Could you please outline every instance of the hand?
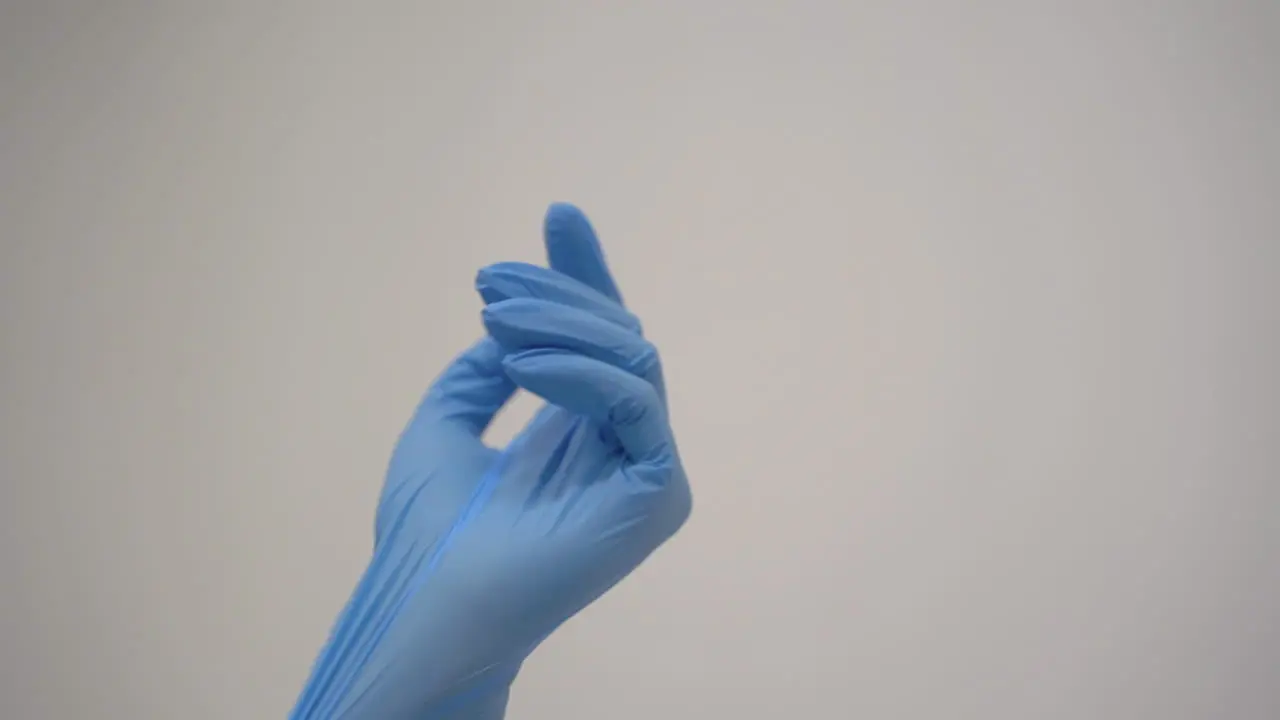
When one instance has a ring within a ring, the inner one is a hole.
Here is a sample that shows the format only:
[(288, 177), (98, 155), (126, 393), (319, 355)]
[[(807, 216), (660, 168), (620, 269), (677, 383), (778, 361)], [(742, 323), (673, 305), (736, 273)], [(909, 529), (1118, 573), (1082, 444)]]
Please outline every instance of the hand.
[[(374, 554), (368, 569), (339, 619), (291, 717), (384, 720), (438, 718), (498, 718), (503, 716), (511, 683), (527, 655), (556, 628), (617, 583), (682, 526), (691, 511), (691, 495), (668, 423), (662, 372), (655, 349), (642, 336), (639, 322), (624, 307), (590, 223), (575, 207), (554, 204), (548, 212), (544, 230), (550, 269), (519, 263), (501, 263), (481, 270), (477, 278), (487, 336), (457, 358), (431, 386), (394, 450), (377, 512)], [(496, 450), (482, 443), (482, 432), (519, 386), (548, 403), (506, 449)]]

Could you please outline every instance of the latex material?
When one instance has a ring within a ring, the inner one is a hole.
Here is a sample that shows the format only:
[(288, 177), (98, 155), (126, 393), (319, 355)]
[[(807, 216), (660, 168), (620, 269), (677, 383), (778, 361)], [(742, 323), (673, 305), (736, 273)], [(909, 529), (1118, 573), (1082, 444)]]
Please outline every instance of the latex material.
[[(503, 716), (511, 683), (528, 654), (557, 627), (622, 579), (683, 524), (691, 509), (691, 496), (668, 423), (662, 372), (656, 351), (642, 336), (639, 322), (625, 308), (590, 223), (575, 207), (554, 204), (543, 228), (551, 269), (520, 263), (501, 263), (481, 270), (477, 278), (487, 336), (457, 358), (431, 386), (394, 450), (377, 511), (373, 557), (321, 653), (290, 717), (296, 720), (423, 720), (441, 718), (491, 719)], [(480, 434), (519, 385), (548, 403), (508, 447), (498, 451), (483, 444)]]

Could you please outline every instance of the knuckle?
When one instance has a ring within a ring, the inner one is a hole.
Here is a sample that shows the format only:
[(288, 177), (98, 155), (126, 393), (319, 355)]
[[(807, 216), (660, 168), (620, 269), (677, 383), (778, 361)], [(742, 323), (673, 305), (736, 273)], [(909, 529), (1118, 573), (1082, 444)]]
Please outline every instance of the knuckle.
[(661, 360), (659, 352), (656, 347), (651, 343), (646, 341), (637, 354), (632, 364), (633, 369), (636, 373), (641, 375), (653, 372), (661, 367)]
[(629, 393), (618, 398), (609, 409), (609, 418), (612, 423), (623, 426), (632, 425), (641, 421), (645, 418), (649, 410), (650, 404), (643, 396), (633, 393)]

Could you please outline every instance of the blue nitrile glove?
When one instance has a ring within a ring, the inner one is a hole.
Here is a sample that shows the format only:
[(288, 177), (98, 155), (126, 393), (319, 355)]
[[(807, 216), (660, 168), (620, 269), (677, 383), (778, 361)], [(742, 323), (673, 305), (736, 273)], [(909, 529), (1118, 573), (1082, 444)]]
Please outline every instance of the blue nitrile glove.
[[(505, 262), (481, 270), (477, 279), (488, 336), (460, 356), (434, 383), (403, 433), (391, 460), (377, 512), (375, 548), (370, 565), (336, 624), (290, 717), (296, 720), (435, 720), (439, 718), (491, 719), (503, 717), (511, 684), (527, 655), (556, 628), (618, 582), (683, 525), (691, 509), (691, 495), (669, 427), (661, 372), (655, 348), (642, 338), (638, 321), (623, 306), (590, 223), (575, 207), (554, 204), (546, 216), (545, 237), (551, 269)], [(480, 435), (519, 385), (548, 403), (505, 450), (487, 448)]]

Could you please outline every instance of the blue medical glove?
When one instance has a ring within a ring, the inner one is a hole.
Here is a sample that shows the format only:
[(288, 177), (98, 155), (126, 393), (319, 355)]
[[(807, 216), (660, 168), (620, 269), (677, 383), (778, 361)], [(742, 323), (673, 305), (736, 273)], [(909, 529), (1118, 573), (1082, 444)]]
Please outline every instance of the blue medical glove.
[[(691, 511), (691, 495), (669, 427), (661, 369), (653, 346), (643, 339), (637, 319), (624, 308), (590, 223), (575, 207), (554, 204), (543, 228), (551, 269), (519, 263), (501, 263), (481, 270), (477, 279), (487, 336), (456, 359), (428, 391), (394, 451), (377, 511), (374, 553), (368, 568), (338, 620), (290, 717), (295, 720), (435, 720), (439, 718), (494, 719), (503, 717), (511, 684), (527, 655), (556, 628), (618, 582), (681, 527)], [(503, 451), (485, 446), (480, 435), (518, 386), (543, 398), (547, 404)]]

